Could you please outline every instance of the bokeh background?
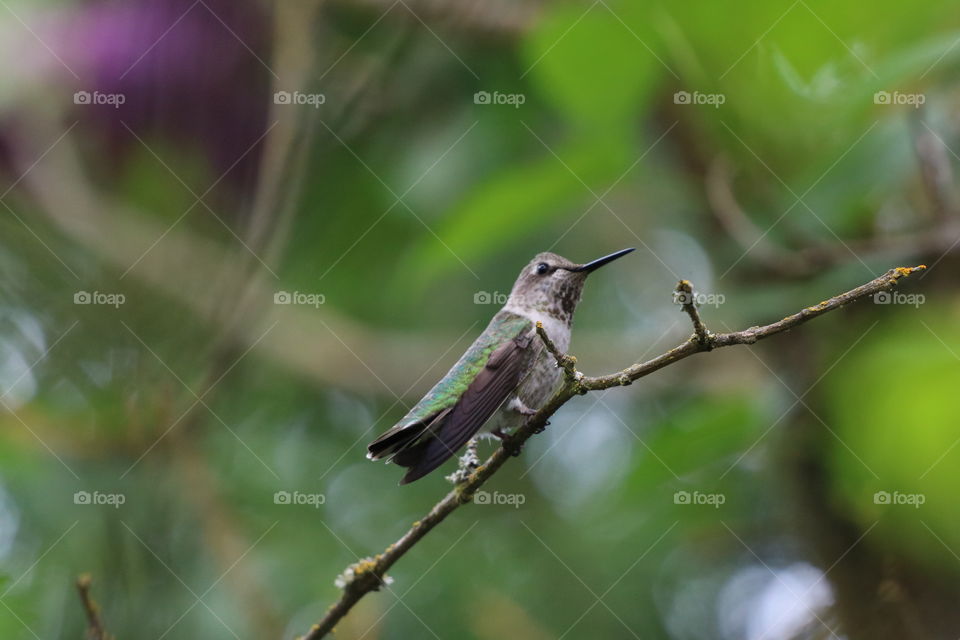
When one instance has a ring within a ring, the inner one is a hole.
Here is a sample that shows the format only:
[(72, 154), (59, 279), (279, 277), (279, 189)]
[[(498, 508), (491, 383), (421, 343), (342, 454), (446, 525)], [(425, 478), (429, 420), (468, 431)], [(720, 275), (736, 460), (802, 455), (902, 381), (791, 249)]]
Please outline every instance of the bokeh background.
[(365, 461), (364, 444), (398, 420), (459, 356), (498, 308), (522, 264), (547, 249), (581, 262), (630, 245), (639, 251), (592, 276), (578, 313), (571, 349), (586, 374), (608, 373), (664, 351), (690, 335), (689, 322), (670, 296), (678, 278), (693, 280), (709, 327), (718, 332), (773, 321), (901, 265), (928, 264), (890, 297), (866, 300), (766, 342), (696, 356), (632, 385), (575, 399), (488, 484), (489, 504), (464, 507), (400, 561), (390, 590), (372, 594), (337, 628), (339, 638), (931, 639), (960, 636), (960, 446), (960, 301), (957, 276), (960, 219), (954, 175), (960, 149), (960, 17), (951, 2), (692, 2), (371, 0), (98, 2), (1, 0), (0, 5), (0, 564), (0, 637), (80, 639), (86, 626), (73, 581), (90, 571), (108, 629), (119, 638), (291, 638), (306, 631), (338, 594), (334, 579), (350, 563), (383, 550), (450, 488), (440, 473), (398, 488), (399, 468)]

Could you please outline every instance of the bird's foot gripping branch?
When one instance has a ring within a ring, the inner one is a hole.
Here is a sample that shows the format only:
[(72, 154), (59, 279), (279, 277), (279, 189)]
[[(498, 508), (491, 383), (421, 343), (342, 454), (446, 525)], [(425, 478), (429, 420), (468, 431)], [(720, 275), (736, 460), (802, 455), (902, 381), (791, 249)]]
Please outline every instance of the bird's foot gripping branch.
[(574, 396), (618, 386), (623, 386), (694, 354), (734, 345), (748, 345), (796, 327), (812, 319), (856, 301), (893, 287), (903, 278), (927, 268), (921, 266), (896, 268), (860, 286), (803, 309), (776, 322), (729, 333), (711, 333), (700, 317), (691, 282), (684, 280), (678, 283), (675, 293), (692, 322), (694, 333), (685, 341), (659, 356), (608, 375), (589, 377), (576, 370), (576, 358), (559, 351), (541, 324), (536, 326), (539, 337), (564, 373), (562, 384), (549, 400), (481, 465), (462, 465), (454, 479), (458, 483), (399, 539), (375, 557), (359, 561), (338, 578), (337, 585), (343, 590), (340, 598), (305, 636), (303, 640), (317, 640), (326, 636), (363, 596), (384, 586), (389, 589), (389, 579), (385, 578), (387, 570), (445, 518), (462, 505), (471, 501), (474, 494), (511, 456), (511, 447), (520, 446), (546, 426), (548, 420), (557, 410)]

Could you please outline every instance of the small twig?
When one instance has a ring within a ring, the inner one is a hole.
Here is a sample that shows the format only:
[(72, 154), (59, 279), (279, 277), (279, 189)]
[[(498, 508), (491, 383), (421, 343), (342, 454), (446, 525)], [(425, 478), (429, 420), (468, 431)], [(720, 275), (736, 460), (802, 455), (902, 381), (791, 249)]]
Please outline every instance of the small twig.
[(893, 286), (902, 278), (926, 268), (922, 266), (893, 269), (865, 284), (800, 311), (768, 325), (751, 327), (738, 332), (713, 334), (709, 332), (696, 313), (691, 316), (695, 326), (702, 329), (679, 345), (657, 357), (609, 375), (587, 378), (574, 369), (575, 359), (560, 353), (538, 322), (537, 331), (547, 348), (568, 375), (560, 389), (510, 437), (511, 447), (501, 446), (481, 465), (434, 506), (424, 518), (414, 523), (404, 535), (381, 554), (351, 567), (350, 579), (342, 582), (342, 595), (319, 622), (304, 636), (303, 640), (318, 640), (327, 635), (363, 596), (380, 588), (387, 570), (428, 533), (461, 505), (471, 501), (473, 495), (511, 456), (511, 451), (545, 427), (548, 419), (564, 404), (578, 394), (625, 385), (696, 353), (733, 345), (750, 344), (796, 327), (814, 318)]
[(87, 640), (112, 640), (113, 636), (109, 635), (106, 631), (101, 619), (99, 606), (93, 599), (90, 593), (90, 589), (92, 584), (92, 577), (88, 574), (83, 574), (77, 578), (76, 584), (84, 611), (85, 611), (88, 623), (86, 635)]
[(764, 231), (754, 223), (741, 206), (734, 193), (732, 183), (734, 175), (729, 162), (724, 156), (718, 156), (708, 165), (705, 177), (706, 194), (711, 211), (725, 232), (745, 250), (749, 251), (756, 259), (766, 262), (789, 263), (790, 268), (794, 267), (794, 257), (787, 250), (775, 245)]
[(700, 345), (705, 347), (709, 346), (709, 342), (710, 334), (700, 316), (696, 303), (696, 297), (691, 283), (687, 280), (680, 280), (675, 290), (674, 297), (675, 303), (682, 305), (682, 310), (687, 313), (692, 322), (697, 340)]
[[(742, 247), (744, 256), (783, 277), (804, 278), (823, 272), (827, 268), (849, 262), (852, 256), (861, 256), (865, 261), (888, 259), (921, 258), (925, 256), (939, 256), (957, 252), (960, 247), (955, 241), (960, 228), (955, 217), (943, 215), (932, 225), (916, 231), (887, 235), (882, 234), (831, 244), (820, 244), (798, 249), (789, 249), (770, 240), (769, 234), (755, 225), (739, 203), (733, 191), (731, 171), (727, 162), (722, 158), (718, 158), (709, 166), (705, 181), (710, 210), (726, 233)], [(934, 192), (930, 198), (939, 197)]]
[(563, 369), (567, 381), (573, 381), (582, 377), (576, 370), (576, 357), (561, 353), (555, 344), (547, 334), (541, 322), (536, 322), (536, 331), (549, 353), (553, 356), (556, 361), (557, 367)]
[(583, 379), (581, 383), (585, 389), (589, 391), (605, 389), (630, 383), (679, 360), (699, 352), (727, 346), (753, 344), (757, 341), (791, 329), (814, 318), (881, 291), (890, 289), (902, 278), (926, 269), (925, 264), (910, 268), (900, 267), (890, 270), (883, 275), (861, 286), (801, 310), (774, 323), (762, 326), (755, 326), (738, 332), (710, 334), (706, 344), (701, 344), (694, 335), (688, 341), (649, 361), (634, 365), (614, 374)]

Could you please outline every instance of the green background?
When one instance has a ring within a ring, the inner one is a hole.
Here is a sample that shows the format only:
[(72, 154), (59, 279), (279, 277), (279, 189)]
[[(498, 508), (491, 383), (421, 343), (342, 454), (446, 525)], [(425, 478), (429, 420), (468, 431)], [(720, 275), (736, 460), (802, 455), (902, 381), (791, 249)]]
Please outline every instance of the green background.
[[(0, 11), (8, 58), (0, 92), (0, 508), (0, 637), (82, 638), (85, 621), (72, 581), (90, 571), (106, 625), (119, 638), (291, 638), (306, 631), (339, 595), (333, 581), (352, 561), (381, 552), (448, 491), (444, 469), (410, 486), (396, 487), (401, 469), (364, 460), (365, 444), (397, 421), (468, 347), (533, 254), (549, 249), (580, 263), (630, 245), (639, 250), (590, 277), (579, 309), (571, 349), (585, 374), (606, 374), (660, 353), (690, 336), (689, 321), (670, 297), (678, 279), (689, 279), (703, 296), (702, 315), (714, 332), (771, 322), (898, 267), (926, 263), (930, 270), (904, 281), (889, 305), (868, 299), (756, 345), (700, 354), (633, 385), (576, 398), (483, 488), (523, 504), (469, 505), (454, 514), (394, 566), (390, 589), (367, 596), (338, 627), (338, 638), (955, 638), (960, 632), (960, 521), (957, 514), (960, 360), (956, 195), (952, 175), (960, 144), (957, 83), (960, 21), (951, 3), (757, 2), (546, 3), (350, 2), (172, 4), (165, 13), (145, 4), (9, 2)], [(74, 91), (123, 94), (122, 106), (76, 104)], [(320, 106), (276, 103), (276, 91), (324, 94)], [(123, 295), (122, 305), (74, 304), (77, 292)], [(77, 504), (76, 492), (122, 497), (122, 506)], [(320, 505), (276, 503), (283, 491), (322, 496)], [(318, 304), (274, 304), (279, 292), (313, 295)], [(721, 497), (722, 504), (683, 504), (682, 495)]]

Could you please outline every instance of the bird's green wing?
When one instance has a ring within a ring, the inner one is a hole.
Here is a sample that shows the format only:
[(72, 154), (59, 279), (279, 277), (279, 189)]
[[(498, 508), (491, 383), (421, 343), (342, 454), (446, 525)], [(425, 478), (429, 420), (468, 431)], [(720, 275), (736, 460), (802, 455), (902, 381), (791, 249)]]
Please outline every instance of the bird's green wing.
[(409, 468), (400, 483), (406, 484), (422, 477), (435, 469), (459, 450), (469, 439), (473, 437), (516, 388), (522, 378), (533, 335), (532, 331), (527, 331), (517, 338), (505, 341), (493, 351), (486, 364), (453, 407), (447, 409), (430, 424), (428, 436), (421, 437), (415, 444), (398, 452), (393, 459), (395, 463)]
[[(533, 326), (529, 319), (502, 310), (491, 321), (487, 328), (448, 372), (396, 425), (368, 445), (368, 458), (375, 459), (390, 456), (411, 445), (426, 433), (434, 433), (466, 396), (470, 406), (477, 409), (471, 413), (471, 423), (482, 417), (479, 428), (516, 385), (511, 345), (516, 345), (515, 341), (531, 333)], [(498, 398), (495, 406), (485, 411), (495, 399), (494, 395)], [(461, 407), (455, 413), (462, 415), (465, 407)]]

